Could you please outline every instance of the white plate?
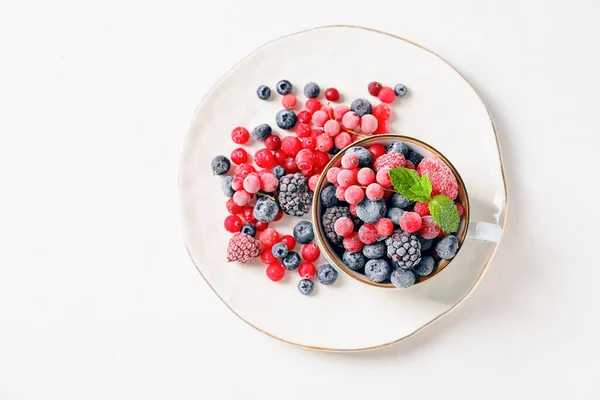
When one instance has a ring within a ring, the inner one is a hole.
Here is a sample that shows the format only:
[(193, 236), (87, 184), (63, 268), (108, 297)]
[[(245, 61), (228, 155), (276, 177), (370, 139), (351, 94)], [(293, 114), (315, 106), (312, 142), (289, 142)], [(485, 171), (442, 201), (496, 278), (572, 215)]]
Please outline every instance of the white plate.
[[(294, 92), (303, 103), (302, 86), (312, 80), (321, 86), (338, 88), (346, 104), (359, 97), (371, 98), (365, 89), (370, 81), (376, 80), (388, 85), (403, 82), (409, 89), (409, 95), (392, 104), (394, 117), (390, 124), (390, 131), (418, 138), (434, 146), (451, 160), (462, 176), (470, 195), (472, 219), (504, 225), (506, 217), (506, 188), (496, 133), (486, 107), (466, 79), (438, 55), (418, 45), (388, 34), (357, 27), (337, 26), (319, 28), (280, 38), (259, 48), (236, 65), (214, 85), (197, 107), (188, 132), (181, 159), (179, 182), (184, 239), (191, 257), (201, 274), (224, 303), (244, 321), (270, 336), (295, 345), (326, 350), (364, 350), (393, 344), (412, 335), (458, 306), (477, 285), (495, 253), (497, 244), (467, 241), (454, 261), (434, 278), (406, 290), (386, 290), (361, 283), (342, 274), (334, 286), (315, 285), (315, 293), (309, 297), (300, 295), (296, 288), (299, 277), (295, 271), (287, 272), (283, 281), (275, 283), (267, 279), (264, 266), (259, 262), (245, 265), (226, 262), (226, 248), (230, 235), (223, 228), (223, 221), (227, 214), (219, 178), (211, 175), (210, 161), (217, 154), (229, 155), (236, 146), (230, 139), (230, 131), (239, 124), (250, 129), (261, 123), (269, 123), (280, 136), (287, 134), (276, 127), (274, 114), (282, 107), (274, 86), (281, 79), (288, 79), (294, 86)], [(274, 226), (281, 232), (289, 235), (298, 218), (285, 217)], [(261, 83), (272, 87), (272, 99), (267, 102), (258, 99), (254, 91)], [(362, 57), (366, 48), (378, 57)]]

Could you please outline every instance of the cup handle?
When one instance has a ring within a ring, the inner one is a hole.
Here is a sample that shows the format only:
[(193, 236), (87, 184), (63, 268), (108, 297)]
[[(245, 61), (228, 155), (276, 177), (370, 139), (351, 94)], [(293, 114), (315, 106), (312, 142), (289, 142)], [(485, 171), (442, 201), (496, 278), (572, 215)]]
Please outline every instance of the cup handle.
[(467, 239), (475, 240), (484, 242), (499, 243), (501, 239), (502, 235), (502, 229), (499, 225), (491, 223), (479, 221), (470, 221), (468, 230), (467, 235)]

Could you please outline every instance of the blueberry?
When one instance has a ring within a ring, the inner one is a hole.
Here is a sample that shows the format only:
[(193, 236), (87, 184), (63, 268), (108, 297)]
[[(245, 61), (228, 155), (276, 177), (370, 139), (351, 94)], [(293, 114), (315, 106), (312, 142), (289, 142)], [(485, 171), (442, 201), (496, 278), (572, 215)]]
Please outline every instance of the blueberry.
[(243, 225), (241, 229), (241, 232), (253, 237), (255, 237), (255, 236), (257, 232), (255, 225), (248, 223), (247, 223)]
[(368, 100), (367, 100), (363, 98), (360, 98), (355, 100), (351, 103), (350, 110), (351, 110), (355, 112), (361, 117), (366, 114), (371, 114), (372, 112), (372, 107)]
[(279, 179), (285, 175), (286, 173), (285, 169), (281, 166), (278, 165), (274, 167), (271, 172), (277, 179)]
[(222, 180), (221, 184), (221, 188), (223, 193), (226, 197), (232, 197), (235, 192), (232, 187), (233, 176), (227, 176)]
[(411, 286), (415, 283), (416, 279), (415, 274), (411, 270), (398, 268), (392, 272), (390, 279), (392, 283), (398, 288), (407, 288)]
[(454, 258), (458, 250), (458, 240), (455, 236), (451, 235), (446, 235), (437, 242), (435, 246), (435, 250), (439, 257), (446, 260)]
[(389, 278), (391, 269), (389, 264), (386, 260), (382, 259), (372, 259), (367, 262), (365, 266), (365, 274), (369, 280), (379, 283), (384, 281)]
[(303, 279), (299, 281), (298, 285), (298, 289), (302, 295), (308, 295), (312, 293), (314, 289), (314, 282), (309, 279)]
[(256, 92), (258, 97), (262, 100), (267, 100), (270, 98), (271, 94), (271, 90), (268, 86), (264, 85), (261, 85), (258, 87)]
[(297, 122), (297, 116), (292, 110), (284, 109), (277, 112), (276, 117), (276, 123), (279, 128), (289, 130), (293, 129)]
[(405, 212), (405, 211), (399, 208), (395, 207), (392, 207), (388, 209), (387, 214), (387, 218), (389, 218), (393, 223), (394, 224), (398, 226), (400, 225), (400, 219)]
[(304, 93), (305, 97), (310, 98), (316, 98), (320, 94), (320, 90), (319, 86), (315, 83), (314, 82), (310, 82), (305, 85), (304, 89)]
[(298, 268), (301, 262), (301, 258), (299, 254), (297, 252), (291, 251), (283, 258), (282, 262), (283, 266), (288, 270), (294, 270)]
[(424, 157), (420, 154), (412, 150), (409, 150), (408, 154), (406, 158), (406, 159), (410, 161), (417, 167)]
[(321, 191), (320, 196), (321, 204), (325, 207), (327, 208), (338, 205), (340, 202), (336, 195), (336, 189), (334, 185), (328, 185)]
[(387, 147), (387, 153), (396, 152), (396, 153), (400, 153), (405, 157), (407, 157), (409, 151), (408, 146), (404, 143), (400, 141), (393, 143)]
[(325, 264), (317, 267), (317, 278), (321, 284), (326, 285), (330, 285), (334, 283), (337, 279), (338, 273), (330, 264)]
[(382, 258), (385, 254), (387, 249), (385, 243), (383, 242), (375, 242), (377, 243), (369, 244), (365, 245), (362, 250), (364, 256), (370, 259), (375, 259)]
[(396, 96), (401, 97), (403, 97), (407, 92), (407, 87), (403, 84), (397, 84), (394, 88), (394, 90), (396, 94)]
[(309, 243), (314, 239), (314, 235), (313, 226), (311, 222), (307, 221), (299, 221), (295, 226), (293, 230), (293, 235), (296, 241), (301, 244), (305, 244)]
[(389, 201), (390, 205), (390, 207), (394, 207), (399, 208), (404, 210), (405, 209), (413, 206), (415, 203), (405, 198), (402, 194), (398, 193), (394, 193), (391, 197)]
[(331, 150), (328, 151), (328, 154), (334, 155), (338, 153), (341, 150), (334, 145), (336, 144), (334, 144), (331, 149)]
[(292, 88), (292, 84), (287, 80), (282, 80), (277, 83), (276, 88), (277, 92), (281, 95), (285, 95), (291, 92)]
[(420, 263), (416, 265), (413, 269), (416, 275), (423, 277), (430, 275), (433, 272), (435, 264), (434, 258), (430, 256), (427, 256), (423, 257)]
[(281, 242), (274, 244), (271, 249), (272, 254), (277, 258), (281, 259), (285, 258), (288, 254), (288, 248), (286, 244), (282, 242)]
[(228, 158), (224, 156), (220, 155), (217, 155), (211, 162), (211, 168), (213, 172), (214, 175), (223, 175), (227, 173), (229, 171), (231, 164)]
[(380, 218), (385, 216), (387, 208), (384, 200), (374, 201), (370, 200), (366, 197), (356, 206), (356, 214), (363, 222), (372, 224), (378, 221)]
[(419, 237), (419, 241), (421, 244), (421, 251), (424, 252), (428, 250), (432, 247), (433, 241), (433, 239), (425, 239), (421, 237)]
[(252, 130), (251, 135), (254, 139), (258, 141), (262, 141), (272, 134), (272, 128), (267, 124), (261, 124), (257, 126)]
[(254, 207), (253, 215), (258, 221), (265, 222), (272, 222), (276, 217), (279, 210), (279, 206), (275, 201), (268, 197), (263, 196), (259, 196)]
[(345, 251), (342, 258), (344, 265), (354, 271), (362, 269), (367, 261), (363, 253), (359, 252), (353, 252)]
[(359, 146), (349, 148), (346, 152), (346, 154), (350, 154), (348, 153), (354, 154), (358, 157), (359, 161), (358, 167), (362, 168), (363, 167), (369, 167), (372, 161), (372, 155), (366, 148)]

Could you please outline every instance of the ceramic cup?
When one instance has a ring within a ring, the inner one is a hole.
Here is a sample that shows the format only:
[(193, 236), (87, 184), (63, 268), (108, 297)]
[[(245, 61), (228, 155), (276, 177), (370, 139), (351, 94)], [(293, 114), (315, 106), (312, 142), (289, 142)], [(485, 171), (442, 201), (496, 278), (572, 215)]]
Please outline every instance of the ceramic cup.
[[(459, 191), (457, 201), (461, 202), (464, 208), (464, 213), (456, 236), (459, 242), (459, 253), (465, 239), (496, 243), (500, 241), (502, 233), (501, 227), (492, 223), (470, 220), (470, 210), (468, 193), (463, 180), (457, 170), (446, 157), (430, 145), (414, 138), (393, 134), (386, 134), (363, 138), (337, 153), (329, 162), (321, 174), (315, 189), (312, 210), (312, 219), (317, 239), (324, 254), (328, 261), (349, 276), (362, 282), (374, 286), (384, 288), (396, 288), (393, 284), (372, 282), (362, 274), (346, 267), (342, 261), (341, 255), (335, 250), (326, 237), (321, 220), (321, 216), (323, 211), (319, 197), (321, 190), (329, 184), (326, 179), (327, 171), (331, 168), (340, 166), (342, 157), (349, 148), (357, 146), (367, 147), (374, 144), (381, 144), (387, 146), (394, 142), (401, 141), (408, 145), (409, 149), (413, 150), (425, 156), (433, 154), (440, 158), (450, 167), (458, 181)], [(432, 278), (448, 266), (453, 260), (443, 260), (429, 276), (417, 279), (417, 284)]]

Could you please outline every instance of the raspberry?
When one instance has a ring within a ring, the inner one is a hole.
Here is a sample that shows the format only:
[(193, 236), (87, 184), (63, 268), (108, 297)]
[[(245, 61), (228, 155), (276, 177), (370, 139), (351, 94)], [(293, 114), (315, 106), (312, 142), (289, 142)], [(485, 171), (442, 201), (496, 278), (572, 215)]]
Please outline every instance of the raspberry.
[(379, 93), (382, 88), (382, 84), (378, 82), (374, 81), (368, 84), (368, 91), (370, 95), (374, 96), (378, 96)]
[(238, 232), (232, 236), (229, 242), (227, 250), (227, 258), (228, 262), (236, 261), (242, 263), (247, 262), (259, 256), (261, 248), (260, 247), (260, 243), (251, 236), (243, 233)]
[(352, 138), (349, 133), (345, 132), (341, 132), (341, 133), (336, 136), (335, 135), (334, 142), (335, 146), (339, 149), (343, 149), (344, 148), (352, 143)]
[(307, 138), (311, 136), (312, 131), (310, 127), (307, 123), (301, 123), (296, 126), (296, 135), (300, 138)]
[(279, 180), (271, 173), (266, 173), (260, 176), (260, 189), (268, 193), (274, 192), (278, 187), (279, 183)]
[(421, 216), (425, 216), (430, 214), (429, 208), (427, 203), (416, 202), (414, 207), (414, 211)]
[(243, 183), (244, 190), (251, 194), (257, 193), (260, 189), (261, 187), (261, 183), (259, 178), (257, 174), (256, 173), (252, 173), (245, 177)]
[(360, 203), (363, 199), (365, 195), (365, 190), (359, 186), (357, 185), (351, 185), (346, 189), (344, 194), (345, 200), (346, 201), (351, 204), (356, 204)]
[(321, 169), (326, 166), (329, 161), (329, 157), (327, 153), (325, 152), (319, 151), (315, 151), (314, 153), (315, 159), (314, 163), (315, 167), (316, 167)]
[(371, 153), (373, 160), (375, 160), (386, 153), (386, 147), (380, 144), (375, 144), (368, 147), (367, 150)]
[(349, 111), (344, 114), (342, 118), (342, 125), (346, 128), (351, 130), (356, 128), (359, 125), (360, 119), (359, 115), (357, 113), (353, 111)]
[(376, 175), (376, 181), (383, 187), (387, 188), (392, 186), (391, 178), (390, 177), (389, 172), (389, 168), (386, 167), (379, 170)]
[(317, 150), (322, 151), (320, 152), (326, 153), (333, 148), (333, 140), (330, 135), (323, 134), (318, 136), (317, 136), (316, 140), (317, 144)]
[(372, 169), (368, 168), (369, 167), (364, 167), (359, 170), (357, 174), (357, 180), (359, 184), (366, 186), (374, 182), (375, 180), (375, 174)]
[(250, 134), (248, 130), (246, 128), (242, 127), (237, 127), (233, 129), (231, 133), (231, 137), (234, 142), (238, 144), (244, 144), (249, 140)]
[(304, 262), (298, 267), (298, 272), (301, 278), (305, 279), (309, 279), (313, 278), (316, 274), (316, 269), (314, 265), (310, 262)]
[(292, 94), (287, 94), (283, 96), (282, 100), (282, 104), (284, 108), (289, 109), (293, 109), (296, 105), (297, 101), (295, 96)]
[(440, 229), (431, 216), (423, 216), (422, 221), (421, 227), (419, 230), (419, 235), (424, 239), (433, 239), (437, 237), (440, 232)]
[(251, 195), (246, 191), (242, 189), (235, 192), (232, 198), (234, 203), (239, 206), (242, 206), (247, 205), (251, 198)]
[(308, 186), (310, 190), (314, 192), (316, 190), (316, 186), (319, 178), (320, 177), (319, 174), (314, 174), (316, 175), (311, 176), (308, 181)]
[(321, 103), (315, 98), (311, 98), (306, 101), (305, 106), (309, 113), (310, 112), (312, 114), (317, 111), (321, 109)]
[(314, 126), (319, 127), (323, 127), (325, 123), (329, 120), (329, 116), (326, 112), (322, 110), (318, 110), (313, 113), (312, 118), (312, 122)]
[(229, 213), (234, 214), (238, 214), (242, 212), (243, 211), (243, 207), (238, 205), (234, 202), (233, 198), (229, 198), (226, 203), (226, 208)]
[(311, 113), (305, 110), (304, 110), (300, 112), (299, 112), (297, 116), (298, 121), (299, 121), (302, 123), (307, 123), (311, 121)]
[(339, 172), (337, 176), (337, 182), (340, 186), (345, 187), (347, 187), (353, 185), (356, 181), (356, 177), (357, 173), (356, 170), (351, 169), (347, 169)]
[(386, 121), (390, 118), (391, 114), (391, 110), (388, 104), (384, 103), (380, 103), (380, 104), (374, 107), (373, 110), (373, 116), (375, 116), (378, 121)]
[(302, 149), (295, 155), (295, 161), (299, 168), (303, 171), (310, 171), (314, 164), (314, 156), (313, 152), (307, 149)]
[(285, 270), (283, 266), (279, 263), (273, 263), (267, 266), (266, 273), (269, 279), (275, 282), (279, 281), (283, 278), (285, 274)]
[(233, 150), (230, 157), (231, 161), (232, 161), (236, 164), (240, 164), (246, 162), (248, 158), (247, 151), (242, 148), (238, 148), (234, 150)]
[(299, 139), (293, 136), (288, 136), (284, 138), (283, 139), (281, 143), (281, 148), (285, 154), (289, 156), (289, 157), (293, 157), (303, 148)]
[(262, 231), (268, 228), (268, 223), (266, 222), (259, 221), (255, 224), (257, 231)]
[(283, 166), (288, 157), (287, 156), (283, 150), (279, 149), (274, 152), (274, 157), (277, 164)]
[(281, 145), (281, 140), (278, 135), (273, 134), (269, 136), (264, 140), (265, 147), (270, 150), (273, 151), (280, 149)]
[(227, 231), (233, 233), (238, 232), (241, 230), (243, 223), (242, 225), (242, 220), (236, 215), (230, 215), (225, 218), (224, 222), (224, 226)]
[(418, 174), (422, 176), (428, 174), (432, 187), (431, 197), (440, 194), (444, 195), (455, 201), (458, 194), (458, 182), (451, 169), (441, 159), (434, 155), (429, 155), (420, 162), (417, 168)]
[(457, 202), (455, 202), (455, 205), (458, 211), (460, 217), (462, 217), (464, 213), (464, 208), (462, 204)]
[(396, 96), (395, 92), (392, 88), (388, 87), (382, 87), (378, 94), (378, 97), (382, 102), (387, 103), (391, 103), (395, 100)]
[(245, 163), (243, 163), (236, 167), (236, 169), (234, 173), (234, 177), (238, 177), (245, 178), (249, 173), (253, 173), (257, 171), (256, 170), (251, 164)]
[(377, 201), (383, 198), (384, 192), (383, 188), (380, 184), (376, 183), (370, 183), (366, 189), (366, 195), (369, 200)]
[(293, 250), (296, 244), (296, 241), (293, 236), (289, 235), (285, 235), (281, 238), (280, 242), (285, 243), (289, 251)]
[(302, 249), (301, 254), (305, 261), (311, 262), (315, 261), (319, 258), (320, 254), (320, 250), (318, 246), (316, 244), (312, 243), (308, 243), (302, 247)]
[(338, 101), (340, 97), (338, 90), (334, 88), (327, 88), (325, 92), (325, 98), (330, 101)]
[(357, 252), (361, 251), (364, 245), (364, 244), (359, 238), (359, 233), (354, 231), (351, 235), (343, 239), (343, 247), (348, 251), (353, 252)]
[(391, 235), (393, 231), (394, 228), (392, 220), (388, 218), (380, 218), (376, 224), (376, 228), (379, 236), (380, 238), (384, 238)]
[(334, 107), (333, 111), (333, 115), (335, 119), (340, 120), (342, 119), (343, 115), (349, 111), (349, 110), (348, 106), (342, 104)]
[(273, 255), (271, 250), (269, 249), (264, 249), (261, 253), (261, 259), (263, 263), (268, 265), (273, 263), (277, 262), (277, 258)]
[(383, 168), (387, 168), (391, 169), (399, 167), (405, 167), (405, 160), (404, 156), (400, 153), (392, 152), (393, 153), (388, 153), (381, 156), (376, 159), (374, 163), (374, 168), (377, 172)]
[(348, 169), (352, 169), (357, 167), (359, 163), (359, 159), (357, 155), (353, 153), (346, 153), (342, 158), (341, 163), (343, 168)]
[(377, 128), (375, 132), (373, 132), (374, 135), (383, 134), (389, 133), (390, 132), (387, 121), (379, 121), (378, 127)]
[(354, 224), (350, 218), (346, 217), (342, 217), (338, 219), (337, 219), (334, 224), (334, 230), (338, 236), (347, 237), (349, 236), (353, 233), (354, 229)]
[(302, 138), (302, 148), (304, 149), (308, 149), (313, 151), (316, 150), (316, 139), (312, 137)]
[(324, 124), (324, 132), (333, 137), (339, 134), (341, 128), (339, 122), (335, 120), (331, 119)]
[(267, 228), (261, 233), (259, 238), (260, 242), (263, 246), (267, 248), (271, 248), (272, 246), (280, 241), (279, 233), (274, 229), (272, 228)]
[(376, 227), (371, 224), (364, 224), (359, 228), (358, 233), (358, 237), (361, 242), (365, 244), (370, 244), (374, 243), (377, 239), (379, 235)]

